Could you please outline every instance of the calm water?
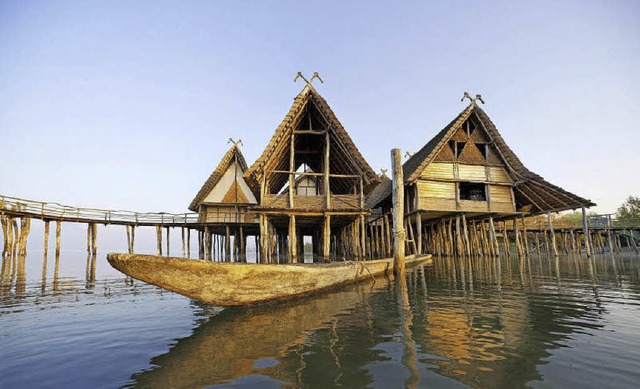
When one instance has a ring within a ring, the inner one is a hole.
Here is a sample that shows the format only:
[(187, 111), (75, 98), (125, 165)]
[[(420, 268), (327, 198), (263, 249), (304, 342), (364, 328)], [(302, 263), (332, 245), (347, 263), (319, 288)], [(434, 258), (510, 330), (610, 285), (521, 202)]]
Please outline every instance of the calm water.
[(407, 274), (406, 285), (385, 278), (293, 303), (256, 309), (222, 309), (208, 306), (136, 281), (131, 282), (109, 268), (102, 254), (93, 269), (86, 270), (87, 259), (80, 252), (62, 255), (57, 267), (51, 255), (43, 273), (42, 255), (31, 252), (24, 262), (5, 269), (0, 290), (0, 388), (62, 387), (67, 388), (161, 387), (188, 388), (209, 386), (232, 387), (442, 387), (507, 388), (528, 387), (637, 387), (640, 377), (640, 259), (636, 257), (561, 258), (533, 257), (529, 259), (434, 259), (433, 264), (413, 269)]

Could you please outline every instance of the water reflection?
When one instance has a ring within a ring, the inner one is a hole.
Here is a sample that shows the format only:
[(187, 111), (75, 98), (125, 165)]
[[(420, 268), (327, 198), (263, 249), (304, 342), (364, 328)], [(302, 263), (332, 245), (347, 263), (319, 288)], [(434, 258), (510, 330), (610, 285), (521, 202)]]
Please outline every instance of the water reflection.
[[(640, 378), (636, 368), (640, 361), (640, 334), (636, 327), (640, 311), (640, 268), (638, 258), (617, 255), (588, 258), (576, 256), (550, 257), (546, 256), (434, 258), (433, 264), (410, 269), (405, 279), (399, 280), (381, 278), (297, 302), (252, 309), (226, 309), (206, 317), (204, 323), (197, 325), (190, 336), (179, 339), (168, 351), (142, 350), (151, 367), (131, 372), (127, 386), (199, 387), (211, 385), (246, 384), (257, 386), (330, 387), (384, 387), (465, 386), (476, 387), (573, 386), (633, 386)], [(0, 315), (15, 314), (31, 309), (47, 309), (91, 297), (85, 304), (113, 304), (113, 293), (126, 293), (127, 299), (136, 297), (142, 284), (125, 278), (107, 281), (96, 279), (96, 265), (102, 258), (88, 256), (79, 260), (85, 271), (74, 278), (59, 276), (60, 257), (56, 257), (52, 279), (48, 279), (46, 256), (36, 285), (29, 284), (25, 272), (25, 258), (3, 258), (0, 276)], [(115, 343), (130, 332), (114, 332), (109, 335)], [(600, 369), (603, 360), (609, 360), (612, 367)]]
[[(638, 298), (638, 264), (636, 259), (624, 259), (626, 274), (622, 276), (620, 265), (605, 257), (588, 259), (572, 256), (558, 259), (548, 257), (512, 258), (436, 258), (433, 266), (414, 269), (400, 282), (380, 280), (374, 285), (362, 285), (298, 303), (257, 310), (226, 310), (197, 329), (192, 336), (178, 341), (172, 350), (151, 360), (154, 369), (134, 374), (130, 385), (154, 386), (169, 381), (174, 388), (241, 382), (249, 376), (257, 384), (279, 383), (305, 387), (362, 386), (388, 386), (403, 382), (406, 387), (416, 387), (434, 383), (450, 385), (460, 383), (475, 387), (519, 387), (544, 379), (541, 369), (558, 349), (570, 347), (578, 335), (590, 336), (604, 328), (607, 303), (613, 302), (612, 292), (623, 289), (636, 305)], [(583, 356), (588, 360), (595, 356)]]

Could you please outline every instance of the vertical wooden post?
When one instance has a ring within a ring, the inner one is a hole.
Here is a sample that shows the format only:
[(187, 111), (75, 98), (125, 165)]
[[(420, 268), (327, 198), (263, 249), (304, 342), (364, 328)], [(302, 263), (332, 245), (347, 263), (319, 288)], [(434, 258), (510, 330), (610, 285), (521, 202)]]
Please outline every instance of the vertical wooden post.
[(181, 228), (181, 234), (182, 250), (182, 254), (183, 258), (186, 257), (186, 253), (185, 238), (185, 228), (183, 225)]
[(191, 258), (190, 241), (191, 241), (190, 236), (190, 228), (187, 228), (187, 258)]
[(60, 247), (60, 243), (61, 239), (60, 240), (61, 232), (61, 222), (62, 221), (58, 220), (56, 222), (56, 249), (55, 253), (56, 257), (59, 257), (61, 249)]
[(636, 243), (636, 241), (634, 235), (634, 230), (630, 228), (628, 231), (629, 233), (629, 244), (631, 245), (633, 249), (636, 254), (639, 254), (639, 249)]
[(360, 226), (359, 230), (360, 234), (359, 233), (360, 241), (360, 254), (362, 259), (365, 259), (366, 253), (365, 247), (366, 243), (366, 234), (365, 219), (364, 215), (360, 215)]
[[(4, 256), (7, 252), (8, 241), (7, 230), (7, 218), (3, 215), (1, 216), (0, 217), (0, 223), (2, 227), (3, 233), (3, 247), (2, 256)], [(47, 223), (46, 220), (45, 223)]]
[(422, 256), (422, 248), (423, 244), (422, 239), (423, 239), (422, 234), (422, 222), (421, 215), (419, 211), (417, 211), (416, 216), (416, 221), (417, 243), (417, 250), (416, 255), (420, 256), (421, 254)]
[(44, 248), (43, 246), (44, 252), (44, 258), (47, 258), (48, 254), (49, 236), (50, 224), (49, 220), (45, 220), (44, 223)]
[(330, 220), (331, 216), (327, 214), (324, 216), (323, 233), (323, 250), (322, 255), (324, 260), (329, 260), (330, 256), (331, 231)]
[(326, 131), (325, 134), (324, 162), (324, 185), (326, 204), (326, 209), (329, 209), (331, 207), (330, 186), (329, 173), (330, 175), (330, 136), (329, 131)]
[(515, 241), (517, 252), (519, 256), (523, 256), (523, 250), (521, 245), (519, 231), (516, 218), (514, 218), (513, 221), (513, 225), (514, 231)]
[(394, 243), (394, 274), (398, 277), (404, 277), (405, 265), (405, 232), (403, 227), (404, 209), (404, 179), (402, 165), (401, 149), (391, 149), (392, 175), (392, 188)]
[(92, 223), (92, 255), (95, 256), (97, 255), (97, 225), (96, 223)]
[(225, 227), (225, 262), (230, 262), (231, 260), (231, 255), (230, 236), (230, 232), (229, 227), (227, 224)]
[(555, 232), (554, 232), (551, 220), (551, 215), (549, 211), (547, 214), (547, 218), (549, 229), (549, 230), (551, 237), (551, 243), (553, 255), (557, 257), (558, 255), (556, 244)]
[(128, 225), (125, 225), (127, 241), (128, 253), (131, 254), (131, 237), (130, 228), (132, 228)]
[(503, 221), (503, 236), (505, 255), (510, 256), (510, 246), (509, 239), (506, 226), (506, 221)]
[(87, 240), (86, 238), (87, 244), (87, 254), (91, 255), (91, 251), (92, 233), (92, 223), (88, 223), (87, 226)]
[(592, 255), (592, 247), (590, 238), (588, 218), (587, 215), (586, 209), (583, 205), (582, 209), (582, 222), (585, 248), (587, 257), (591, 257)]
[(160, 225), (156, 225), (155, 228), (156, 228), (157, 248), (157, 254), (158, 256), (162, 256), (162, 228)]
[[(295, 150), (294, 133), (294, 129), (295, 128), (291, 127), (290, 145), (290, 149), (289, 180), (289, 207), (292, 208), (294, 207), (294, 193), (295, 175), (294, 173), (296, 169), (295, 166)], [(264, 242), (266, 243), (266, 238)]]
[(289, 249), (290, 263), (298, 263), (298, 241), (297, 236), (296, 219), (296, 215), (292, 214), (289, 221)]
[[(262, 212), (259, 216), (259, 226), (260, 232), (259, 230), (260, 236), (259, 241), (260, 251), (259, 249), (260, 255), (260, 263), (267, 263), (267, 240), (266, 238), (267, 234), (266, 221), (266, 217)], [(291, 192), (291, 187), (290, 190)]]
[(211, 249), (210, 242), (209, 242), (211, 237), (208, 226), (205, 226), (201, 241), (202, 246), (204, 253), (204, 259), (207, 260), (211, 260)]
[(463, 213), (461, 216), (462, 227), (464, 246), (466, 256), (467, 255), (471, 255), (470, 244), (469, 236), (468, 232), (466, 216)]
[(167, 243), (166, 241), (167, 251), (166, 256), (169, 257), (170, 255), (170, 228), (172, 227), (166, 227), (166, 237)]
[(523, 230), (524, 244), (524, 253), (527, 257), (529, 254), (529, 243), (527, 235), (527, 230), (525, 222), (525, 219), (524, 214), (521, 219), (522, 226)]
[(134, 254), (135, 252), (135, 236), (136, 226), (135, 224), (131, 226), (131, 246), (130, 250), (131, 254)]

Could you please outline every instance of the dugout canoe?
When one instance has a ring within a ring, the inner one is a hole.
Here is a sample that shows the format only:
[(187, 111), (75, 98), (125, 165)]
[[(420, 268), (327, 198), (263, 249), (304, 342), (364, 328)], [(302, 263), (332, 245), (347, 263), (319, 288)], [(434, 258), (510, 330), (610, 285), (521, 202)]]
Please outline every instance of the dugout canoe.
[[(131, 277), (205, 303), (220, 306), (241, 306), (283, 300), (310, 294), (392, 272), (394, 258), (368, 261), (356, 261), (304, 264), (260, 264), (215, 262), (202, 260), (131, 254), (109, 253), (106, 258), (112, 267)], [(406, 266), (430, 260), (431, 255), (417, 257), (406, 257)]]

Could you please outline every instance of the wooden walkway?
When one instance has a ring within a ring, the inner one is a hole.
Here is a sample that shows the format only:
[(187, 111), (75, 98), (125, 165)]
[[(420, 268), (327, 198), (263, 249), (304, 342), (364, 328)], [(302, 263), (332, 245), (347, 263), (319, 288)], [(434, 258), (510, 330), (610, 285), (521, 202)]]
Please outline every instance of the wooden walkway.
[(150, 226), (177, 227), (189, 225), (194, 226), (201, 226), (205, 224), (198, 222), (198, 213), (185, 213), (177, 214), (161, 212), (153, 213), (142, 213), (129, 211), (86, 208), (81, 208), (64, 205), (53, 202), (43, 202), (0, 195), (0, 213), (12, 217), (26, 217), (43, 220), (68, 222), (108, 224), (138, 226)]

